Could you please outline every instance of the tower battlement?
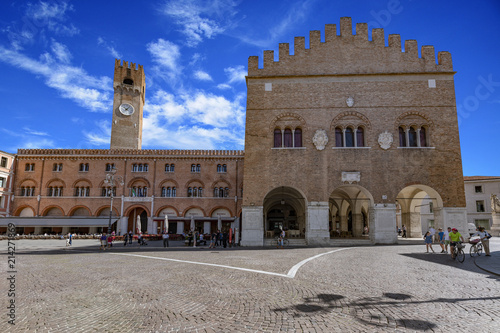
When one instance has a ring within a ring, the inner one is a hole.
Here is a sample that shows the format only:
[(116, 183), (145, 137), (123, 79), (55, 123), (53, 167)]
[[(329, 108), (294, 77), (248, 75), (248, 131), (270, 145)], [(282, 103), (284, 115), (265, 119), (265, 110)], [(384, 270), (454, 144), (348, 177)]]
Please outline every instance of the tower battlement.
[(325, 24), (325, 41), (321, 42), (321, 31), (310, 31), (309, 38), (309, 48), (306, 48), (305, 37), (295, 37), (293, 54), (290, 54), (290, 47), (288, 43), (279, 43), (279, 61), (274, 61), (274, 50), (267, 50), (263, 52), (263, 68), (259, 68), (259, 56), (250, 56), (248, 62), (248, 76), (253, 77), (265, 76), (316, 75), (369, 74), (385, 73), (423, 73), (434, 72), (453, 73), (451, 54), (447, 52), (439, 52), (437, 62), (433, 46), (425, 45), (421, 47), (421, 58), (418, 54), (417, 40), (405, 40), (403, 52), (401, 45), (401, 38), (399, 34), (388, 34), (388, 46), (385, 42), (384, 29), (372, 29), (372, 40), (368, 39), (368, 23), (357, 23), (353, 35), (351, 17), (341, 17), (339, 35), (337, 35), (337, 24)]

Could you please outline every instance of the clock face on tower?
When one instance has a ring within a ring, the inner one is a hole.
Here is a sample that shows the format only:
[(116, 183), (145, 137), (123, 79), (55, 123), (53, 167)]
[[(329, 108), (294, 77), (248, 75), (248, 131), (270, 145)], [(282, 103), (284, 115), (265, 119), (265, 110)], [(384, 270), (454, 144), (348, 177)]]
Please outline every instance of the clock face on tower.
[(120, 105), (119, 110), (123, 115), (129, 116), (133, 114), (135, 110), (134, 111), (134, 107), (130, 104), (126, 103), (124, 103)]

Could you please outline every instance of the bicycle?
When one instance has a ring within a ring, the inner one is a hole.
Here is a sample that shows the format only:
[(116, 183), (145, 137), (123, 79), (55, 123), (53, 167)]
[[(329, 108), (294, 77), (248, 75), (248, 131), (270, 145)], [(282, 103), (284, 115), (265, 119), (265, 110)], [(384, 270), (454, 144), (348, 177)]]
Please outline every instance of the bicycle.
[(483, 251), (483, 246), (480, 240), (481, 239), (476, 239), (468, 241), (472, 244), (472, 245), (469, 252), (470, 252), (470, 256), (472, 257), (475, 255), (481, 256)]
[(462, 245), (462, 242), (457, 242), (455, 246), (454, 245), (454, 250), (452, 254), (452, 259), (455, 260), (455, 259), (457, 260), (461, 263), (463, 263), (465, 259), (465, 254), (463, 250), (463, 248), (466, 246)]
[[(283, 247), (288, 246), (289, 244), (289, 240), (287, 238), (283, 238)], [(281, 237), (277, 236), (275, 237), (275, 241), (277, 245), (277, 247), (281, 246), (280, 242), (280, 238)]]

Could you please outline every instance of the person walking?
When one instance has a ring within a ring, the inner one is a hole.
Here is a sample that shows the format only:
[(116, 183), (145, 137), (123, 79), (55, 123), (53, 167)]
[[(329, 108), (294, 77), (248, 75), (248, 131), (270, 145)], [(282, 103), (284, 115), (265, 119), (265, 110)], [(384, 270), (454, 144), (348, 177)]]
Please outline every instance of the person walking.
[(166, 248), (164, 247), (169, 247), (169, 234), (166, 232), (164, 232), (162, 236), (163, 240), (163, 247)]
[(432, 247), (432, 239), (433, 237), (430, 231), (427, 231), (424, 237), (426, 246), (426, 253), (429, 253), (429, 247), (431, 250), (433, 254), (434, 252), (434, 251)]
[(445, 233), (444, 233), (442, 228), (439, 228), (438, 231), (438, 235), (440, 247), (442, 248), (442, 251), (439, 253), (446, 253), (445, 248), (445, 241), (444, 236), (445, 238)]
[(124, 244), (122, 245), (126, 246), (128, 241), (128, 235), (126, 232), (124, 235)]
[(210, 244), (209, 248), (215, 248), (217, 234), (214, 230), (211, 235)]
[(451, 227), (448, 227), (447, 230), (444, 231), (445, 250), (444, 254), (445, 253), (448, 253), (448, 247), (450, 244), (450, 239), (449, 234), (450, 234), (452, 230)]
[(486, 256), (490, 256), (489, 240), (488, 238), (489, 234), (486, 232), (484, 227), (479, 227), (477, 232), (470, 236), (472, 237), (479, 236), (485, 252)]
[(133, 234), (131, 230), (129, 232), (128, 241), (131, 246), (133, 239)]
[(100, 238), (100, 245), (101, 243), (100, 250), (101, 250), (105, 251), (107, 244), (107, 238), (105, 233), (102, 233), (102, 234)]
[(403, 232), (402, 238), (403, 236), (403, 238), (407, 238), (406, 230), (407, 232), (406, 227), (405, 225), (402, 226)]

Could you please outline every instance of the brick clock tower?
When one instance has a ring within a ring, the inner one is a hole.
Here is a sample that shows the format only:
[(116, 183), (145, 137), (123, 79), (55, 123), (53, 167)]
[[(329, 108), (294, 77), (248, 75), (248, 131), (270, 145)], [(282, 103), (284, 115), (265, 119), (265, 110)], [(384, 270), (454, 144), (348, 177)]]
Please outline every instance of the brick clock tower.
[(115, 59), (114, 80), (113, 84), (114, 92), (112, 126), (110, 149), (141, 149), (142, 141), (143, 106), (145, 102), (145, 76), (143, 66), (139, 65), (136, 69), (136, 64), (123, 61), (123, 65), (120, 59)]

